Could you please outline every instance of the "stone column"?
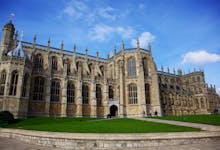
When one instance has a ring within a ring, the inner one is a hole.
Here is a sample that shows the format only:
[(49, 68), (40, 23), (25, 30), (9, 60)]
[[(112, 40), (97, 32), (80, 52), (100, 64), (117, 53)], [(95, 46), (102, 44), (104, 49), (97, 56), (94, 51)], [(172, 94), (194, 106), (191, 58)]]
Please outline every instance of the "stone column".
[(62, 89), (61, 95), (62, 93), (61, 100), (61, 117), (66, 117), (67, 102), (67, 81), (68, 83), (67, 78), (67, 64), (64, 64), (63, 69), (63, 74), (64, 78), (63, 81), (61, 81), (62, 84), (61, 89), (62, 87), (61, 91)]
[(61, 85), (62, 89), (62, 93), (60, 94), (62, 94), (61, 101), (61, 117), (66, 117), (67, 102), (67, 79), (64, 79), (62, 82), (62, 87)]
[[(25, 111), (26, 111), (26, 116), (25, 117), (27, 117), (28, 114), (28, 109), (29, 109), (29, 101), (30, 101), (30, 95), (31, 93), (30, 92), (31, 91), (30, 89), (31, 89), (31, 76), (29, 76), (28, 80), (27, 80), (27, 85), (26, 85), (26, 97), (25, 98), (26, 98), (26, 110)], [(30, 74), (29, 74), (30, 75)]]
[[(120, 97), (119, 104), (119, 108), (118, 112), (119, 112), (118, 116), (120, 117), (124, 117), (126, 113), (125, 106), (126, 104), (124, 103), (126, 98), (123, 96), (125, 96), (124, 93), (124, 61), (123, 59), (120, 63), (120, 82), (119, 80), (120, 88)], [(115, 86), (114, 88), (116, 88)]]
[(46, 86), (45, 91), (45, 116), (50, 116), (50, 96), (51, 82), (51, 77), (47, 78), (45, 78), (45, 88)]
[(151, 78), (150, 91), (150, 96), (151, 108), (153, 115), (155, 111), (157, 111), (159, 116), (161, 116), (162, 113), (161, 112), (160, 98), (159, 91), (158, 77), (156, 68), (154, 67), (156, 66), (152, 59), (151, 60), (150, 65), (149, 67), (151, 68), (150, 73)]
[(51, 90), (50, 92), (51, 88), (51, 68), (52, 70), (51, 65), (52, 67), (50, 57), (50, 53), (48, 50), (47, 57), (46, 57), (47, 59), (44, 64), (45, 65), (44, 68), (47, 73), (47, 77), (43, 79), (45, 79), (44, 87), (45, 87), (44, 91), (45, 97), (45, 116), (50, 116), (50, 94)]
[(139, 107), (139, 115), (138, 113), (136, 114), (140, 116), (138, 117), (144, 117), (146, 114), (146, 103), (145, 99), (146, 101), (145, 94), (145, 88), (144, 73), (143, 67), (142, 60), (140, 52), (138, 52), (136, 56), (136, 60), (137, 64), (136, 62), (137, 74), (137, 95)]
[(76, 91), (77, 89), (76, 93), (77, 95), (76, 102), (76, 117), (82, 117), (82, 76), (81, 72), (82, 74), (82, 69), (80, 65), (79, 64), (78, 71), (78, 77)]
[(97, 117), (97, 110), (96, 106), (97, 108), (96, 99), (96, 85), (94, 77), (92, 77), (91, 90), (90, 95), (91, 99), (90, 106), (91, 108), (90, 117)]
[(23, 69), (22, 67), (21, 72), (18, 72), (18, 78), (17, 87), (16, 91), (17, 93), (16, 97), (21, 98), (22, 95), (23, 85), (24, 76), (23, 71), (24, 67)]
[(109, 90), (108, 92), (109, 88), (108, 85), (107, 80), (104, 80), (103, 93), (103, 102), (104, 116), (105, 117), (110, 113), (108, 104), (109, 102)]

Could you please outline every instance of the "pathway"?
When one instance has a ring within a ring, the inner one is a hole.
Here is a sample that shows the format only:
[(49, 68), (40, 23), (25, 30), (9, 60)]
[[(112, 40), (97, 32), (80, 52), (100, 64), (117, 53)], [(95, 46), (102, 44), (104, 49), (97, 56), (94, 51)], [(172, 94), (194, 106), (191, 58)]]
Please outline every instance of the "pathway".
[(196, 128), (200, 128), (201, 130), (208, 131), (220, 131), (220, 126), (211, 125), (203, 124), (196, 123), (184, 122), (177, 121), (165, 120), (160, 119), (146, 118), (131, 118), (134, 119), (145, 121), (153, 122), (162, 123), (174, 125), (183, 126)]

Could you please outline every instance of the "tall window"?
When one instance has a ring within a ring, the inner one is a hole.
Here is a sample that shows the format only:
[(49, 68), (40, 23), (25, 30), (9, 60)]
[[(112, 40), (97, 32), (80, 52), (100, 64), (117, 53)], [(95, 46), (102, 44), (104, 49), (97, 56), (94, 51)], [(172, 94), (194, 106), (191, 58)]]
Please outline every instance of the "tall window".
[(71, 71), (71, 66), (69, 60), (67, 63), (67, 75), (70, 75)]
[(1, 81), (0, 86), (0, 95), (4, 95), (5, 84), (6, 78), (6, 72), (4, 69), (1, 73), (1, 76), (0, 83)]
[(129, 100), (129, 104), (137, 104), (137, 88), (136, 84), (129, 84), (128, 86)]
[(57, 63), (57, 59), (54, 55), (52, 58), (52, 70), (58, 70)]
[(37, 54), (35, 57), (34, 62), (34, 70), (38, 71), (42, 71), (43, 69), (43, 56), (42, 58), (41, 54)]
[(75, 87), (73, 83), (72, 82), (68, 82), (67, 89), (67, 102), (72, 103), (74, 103), (75, 97)]
[(51, 101), (55, 101), (58, 102), (60, 98), (60, 81), (55, 79), (53, 79), (51, 83), (51, 98), (50, 96), (51, 100)]
[(22, 95), (22, 97), (25, 97), (26, 96), (27, 84), (27, 83), (29, 76), (28, 74), (25, 74), (23, 81)]
[(102, 104), (102, 94), (101, 85), (96, 85), (96, 96), (97, 102), (97, 106), (101, 106)]
[(88, 85), (83, 84), (85, 85), (82, 86), (82, 103), (85, 104), (89, 104), (89, 90)]
[(44, 88), (44, 78), (40, 77), (36, 77), (34, 80), (34, 89), (33, 96), (33, 100), (38, 100), (42, 101), (43, 100)]
[(142, 60), (144, 75), (145, 77), (148, 76), (148, 67), (147, 60), (148, 59), (144, 58)]
[(135, 59), (132, 58), (128, 60), (128, 76), (131, 77), (135, 77), (136, 75), (136, 64)]
[(10, 88), (9, 95), (11, 95), (15, 96), (16, 94), (17, 89), (18, 77), (18, 72), (17, 71), (13, 71), (11, 77), (11, 83)]
[(145, 84), (145, 98), (146, 104), (150, 104), (150, 91), (149, 84)]
[(109, 99), (113, 99), (114, 98), (114, 94), (113, 87), (111, 86), (109, 86)]

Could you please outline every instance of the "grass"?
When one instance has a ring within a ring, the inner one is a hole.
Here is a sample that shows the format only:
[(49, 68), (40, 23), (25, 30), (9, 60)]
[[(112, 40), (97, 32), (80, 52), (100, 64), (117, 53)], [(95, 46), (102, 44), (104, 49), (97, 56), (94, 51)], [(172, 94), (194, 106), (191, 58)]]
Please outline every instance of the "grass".
[(174, 116), (158, 117), (151, 117), (154, 118), (166, 120), (170, 120), (181, 121), (185, 122), (200, 123), (204, 124), (215, 125), (220, 126), (220, 115), (214, 114), (210, 114), (212, 115), (199, 115), (183, 116)]
[(26, 129), (27, 130), (49, 131), (56, 132), (62, 132), (83, 133), (149, 133), (170, 132), (181, 132), (200, 131), (200, 129), (198, 129), (187, 127), (171, 125), (159, 123), (140, 121), (141, 120), (128, 119), (122, 118), (124, 119), (101, 119), (81, 118), (29, 118), (27, 119), (19, 120), (18, 119), (16, 123), (6, 126), (6, 128)]

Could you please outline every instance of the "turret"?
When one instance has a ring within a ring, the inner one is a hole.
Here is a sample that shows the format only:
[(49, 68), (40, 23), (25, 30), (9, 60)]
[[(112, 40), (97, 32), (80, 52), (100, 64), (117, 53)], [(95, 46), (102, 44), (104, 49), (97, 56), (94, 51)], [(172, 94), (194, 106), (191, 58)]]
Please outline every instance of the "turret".
[(12, 18), (13, 14), (11, 14), (11, 18), (9, 22), (6, 24), (4, 26), (2, 30), (2, 40), (1, 45), (5, 47), (7, 49), (6, 53), (7, 52), (11, 49), (12, 49), (13, 36), (14, 36), (15, 28), (13, 24), (12, 23)]
[(122, 56), (124, 56), (124, 41), (122, 39)]
[(178, 75), (181, 76), (182, 76), (182, 70), (180, 69), (178, 69)]

